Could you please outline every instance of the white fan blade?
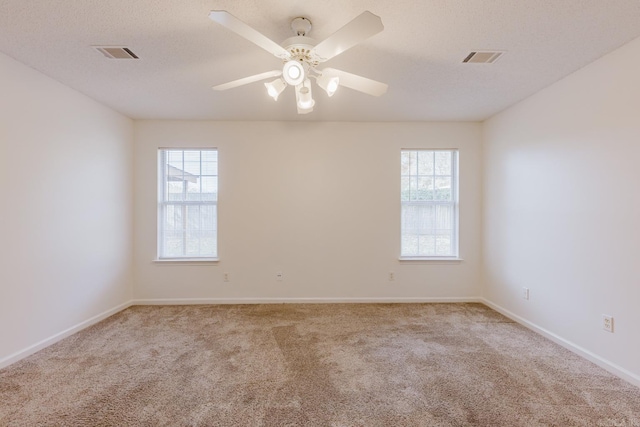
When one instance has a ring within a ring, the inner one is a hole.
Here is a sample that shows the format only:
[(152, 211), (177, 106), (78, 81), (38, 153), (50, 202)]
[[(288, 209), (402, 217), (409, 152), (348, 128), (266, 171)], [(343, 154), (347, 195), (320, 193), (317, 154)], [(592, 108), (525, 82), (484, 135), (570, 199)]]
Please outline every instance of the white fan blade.
[(280, 70), (275, 70), (243, 78), (226, 83), (219, 85), (213, 87), (214, 90), (222, 91), (251, 83), (262, 80), (272, 77), (280, 76), (283, 72)]
[(387, 92), (388, 85), (377, 81), (343, 71), (331, 68), (325, 68), (320, 72), (338, 76), (339, 80), (339, 85), (374, 96), (380, 96)]
[(343, 52), (370, 37), (380, 32), (384, 29), (381, 18), (366, 10), (360, 15), (323, 41), (316, 45), (312, 52), (316, 54), (323, 62)]
[(291, 56), (289, 52), (281, 46), (226, 11), (221, 11), (215, 10), (210, 12), (209, 17), (214, 21), (224, 26), (228, 29), (250, 41), (279, 58), (283, 59), (287, 59)]

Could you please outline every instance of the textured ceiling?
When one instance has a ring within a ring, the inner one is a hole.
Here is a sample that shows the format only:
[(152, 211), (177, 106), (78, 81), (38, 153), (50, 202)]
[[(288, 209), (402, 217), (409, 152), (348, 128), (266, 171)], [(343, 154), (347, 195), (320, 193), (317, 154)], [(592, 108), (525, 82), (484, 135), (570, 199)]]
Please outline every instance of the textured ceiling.
[[(393, 0), (314, 1), (278, 0), (56, 0), (0, 0), (0, 51), (89, 96), (130, 117), (138, 119), (291, 120), (364, 121), (481, 121), (543, 88), (640, 35), (640, 2), (636, 0)], [(366, 9), (381, 17), (385, 30), (324, 64), (387, 83), (390, 90), (378, 99), (343, 87), (331, 98), (314, 86), (315, 110), (309, 115), (297, 115), (294, 91), (289, 87), (275, 103), (260, 82), (223, 92), (211, 91), (211, 86), (280, 67), (280, 60), (207, 18), (210, 9), (226, 10), (278, 43), (292, 36), (289, 24), (293, 17), (306, 16), (314, 24), (309, 36), (320, 42)], [(141, 59), (137, 61), (104, 59), (91, 45), (122, 45), (130, 47)], [(462, 64), (462, 60), (473, 50), (501, 50), (507, 53), (494, 64)]]

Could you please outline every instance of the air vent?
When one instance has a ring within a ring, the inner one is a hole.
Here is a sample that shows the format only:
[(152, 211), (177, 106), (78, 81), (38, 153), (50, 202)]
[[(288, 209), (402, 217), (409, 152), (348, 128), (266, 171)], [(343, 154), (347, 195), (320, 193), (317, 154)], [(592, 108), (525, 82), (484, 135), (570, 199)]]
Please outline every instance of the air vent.
[(504, 52), (500, 51), (475, 51), (469, 53), (466, 58), (461, 62), (465, 63), (493, 63), (502, 56)]
[(110, 59), (138, 59), (140, 58), (127, 47), (115, 46), (91, 46), (96, 50), (101, 53), (106, 57)]

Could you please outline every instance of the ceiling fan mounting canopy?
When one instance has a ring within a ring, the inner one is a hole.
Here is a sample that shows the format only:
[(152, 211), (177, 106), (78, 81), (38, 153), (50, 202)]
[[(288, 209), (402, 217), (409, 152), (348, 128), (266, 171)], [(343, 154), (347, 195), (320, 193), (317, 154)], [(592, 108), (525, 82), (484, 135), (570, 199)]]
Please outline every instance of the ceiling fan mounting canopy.
[(296, 36), (304, 36), (309, 33), (312, 27), (312, 24), (310, 20), (304, 17), (295, 17), (291, 22), (291, 28)]
[(273, 77), (279, 77), (275, 80), (264, 84), (268, 94), (276, 100), (288, 84), (295, 87), (298, 113), (303, 114), (311, 112), (315, 103), (312, 97), (310, 78), (316, 79), (317, 84), (331, 96), (336, 92), (339, 85), (374, 96), (380, 96), (386, 92), (388, 85), (364, 77), (331, 68), (327, 68), (320, 70), (316, 68), (319, 64), (329, 60), (384, 29), (381, 19), (367, 10), (320, 43), (307, 36), (312, 27), (311, 21), (304, 17), (296, 17), (291, 22), (291, 28), (296, 35), (284, 41), (281, 46), (226, 11), (213, 10), (209, 16), (212, 20), (250, 41), (282, 60), (284, 64), (282, 70), (273, 70), (212, 87), (216, 90), (225, 90)]

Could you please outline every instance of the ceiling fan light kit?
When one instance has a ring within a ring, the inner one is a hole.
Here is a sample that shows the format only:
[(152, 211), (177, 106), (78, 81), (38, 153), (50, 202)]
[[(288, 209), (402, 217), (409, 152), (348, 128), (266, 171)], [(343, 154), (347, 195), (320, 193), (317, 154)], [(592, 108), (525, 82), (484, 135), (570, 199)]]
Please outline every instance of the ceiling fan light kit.
[(295, 35), (279, 45), (227, 12), (214, 10), (208, 15), (211, 19), (269, 52), (284, 62), (282, 70), (275, 70), (236, 80), (212, 87), (216, 90), (225, 90), (273, 77), (280, 76), (275, 80), (264, 84), (269, 94), (275, 101), (288, 85), (295, 87), (297, 110), (300, 115), (312, 112), (315, 104), (312, 94), (310, 78), (315, 78), (316, 82), (330, 97), (334, 95), (340, 85), (374, 96), (379, 96), (386, 92), (388, 85), (364, 77), (331, 68), (320, 70), (316, 68), (320, 63), (327, 61), (384, 29), (380, 18), (367, 10), (323, 41), (318, 44), (312, 39), (306, 36), (311, 29), (311, 21), (303, 17), (298, 17), (292, 20), (291, 27)]

